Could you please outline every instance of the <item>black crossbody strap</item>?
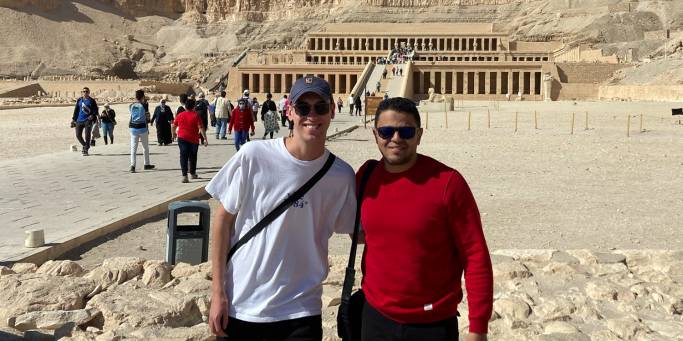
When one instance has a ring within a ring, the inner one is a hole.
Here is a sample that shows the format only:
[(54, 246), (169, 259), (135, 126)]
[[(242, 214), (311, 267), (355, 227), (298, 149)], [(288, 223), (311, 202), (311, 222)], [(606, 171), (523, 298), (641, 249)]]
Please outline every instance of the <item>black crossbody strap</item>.
[(274, 220), (288, 209), (294, 202), (298, 200), (316, 184), (327, 172), (330, 169), (336, 158), (334, 154), (330, 153), (324, 165), (318, 172), (296, 191), (282, 202), (259, 222), (248, 231), (231, 249), (227, 257), (227, 263), (229, 261), (235, 252), (252, 238), (264, 229)]
[(362, 202), (366, 185), (372, 172), (377, 165), (379, 161), (373, 160), (368, 163), (362, 176), (357, 197), (357, 208), (355, 216), (354, 229), (351, 248), (342, 291), (341, 301), (348, 302), (351, 296), (351, 293), (355, 279), (355, 262), (360, 226), (360, 218)]

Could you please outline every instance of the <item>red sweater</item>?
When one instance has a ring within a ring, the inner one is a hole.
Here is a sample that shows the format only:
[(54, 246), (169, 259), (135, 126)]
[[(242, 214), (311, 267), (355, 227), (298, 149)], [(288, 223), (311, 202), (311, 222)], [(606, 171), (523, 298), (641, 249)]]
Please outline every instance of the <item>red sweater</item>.
[[(491, 262), (475, 200), (464, 178), (455, 170), (427, 156), (419, 155), (417, 162), (410, 170), (400, 173), (390, 173), (385, 170), (382, 161), (377, 165), (367, 185), (361, 210), (361, 220), (366, 242), (364, 253), (362, 286), (369, 304), (389, 318), (400, 323), (431, 323), (456, 316), (458, 303), (462, 300), (461, 276), (464, 270), (468, 296), (470, 332), (487, 333), (488, 323), (492, 313), (493, 293), (493, 278)], [(358, 182), (367, 165), (363, 165), (356, 176)]]
[(228, 131), (233, 131), (233, 127), (235, 131), (246, 131), (250, 129), (253, 131), (255, 130), (252, 112), (250, 108), (246, 108), (243, 112), (237, 107), (232, 111), (228, 127)]

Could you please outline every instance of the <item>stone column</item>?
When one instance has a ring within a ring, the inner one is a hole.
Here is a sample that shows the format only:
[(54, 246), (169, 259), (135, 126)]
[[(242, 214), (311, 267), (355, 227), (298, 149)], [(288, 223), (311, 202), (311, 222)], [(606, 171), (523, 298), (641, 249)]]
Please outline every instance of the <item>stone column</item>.
[(507, 94), (510, 94), (510, 96), (513, 96), (513, 70), (509, 70), (508, 73), (508, 85)]
[(264, 93), (265, 92), (264, 75), (263, 73), (259, 73), (259, 89), (256, 89), (256, 92), (260, 93)]
[(469, 84), (468, 85), (469, 75), (469, 70), (464, 70), (463, 73), (463, 94), (466, 95), (468, 94), (468, 90)]
[(518, 93), (521, 92), (524, 94), (524, 73), (525, 72), (521, 71), (518, 73), (519, 77), (519, 81), (518, 79), (519, 85)]
[(485, 83), (484, 90), (484, 94), (491, 94), (490, 87), (490, 72), (488, 71), (484, 71), (485, 77)]
[(552, 77), (550, 73), (545, 73), (542, 75), (543, 85), (542, 94), (544, 101), (551, 101), (552, 85)]
[(502, 72), (498, 71), (500, 72), (496, 72), (496, 94), (500, 95), (501, 93), (502, 95)]
[(439, 72), (441, 73), (441, 89), (439, 89), (439, 90), (441, 94), (446, 94), (446, 86), (447, 82), (446, 77), (446, 72), (447, 71), (443, 70)]
[(531, 73), (530, 71), (530, 94), (531, 96), (535, 96), (536, 88), (535, 80), (535, 76), (536, 72), (532, 71)]
[(474, 93), (476, 94), (480, 94), (479, 89), (479, 80), (481, 71), (476, 71), (474, 75)]

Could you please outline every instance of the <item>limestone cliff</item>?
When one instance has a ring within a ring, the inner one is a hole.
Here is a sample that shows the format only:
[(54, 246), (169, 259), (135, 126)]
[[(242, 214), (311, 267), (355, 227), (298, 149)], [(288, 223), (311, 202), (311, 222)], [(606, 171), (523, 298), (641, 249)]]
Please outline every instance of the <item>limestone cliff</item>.
[(15, 9), (22, 9), (30, 7), (36, 8), (42, 10), (52, 10), (56, 8), (61, 4), (62, 0), (0, 0), (0, 7), (5, 7)]

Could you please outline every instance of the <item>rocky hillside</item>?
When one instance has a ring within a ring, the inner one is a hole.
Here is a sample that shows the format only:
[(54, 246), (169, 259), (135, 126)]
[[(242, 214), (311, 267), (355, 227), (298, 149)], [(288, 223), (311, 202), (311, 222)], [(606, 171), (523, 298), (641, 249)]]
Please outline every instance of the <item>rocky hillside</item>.
[(196, 80), (203, 83), (220, 76), (234, 57), (247, 47), (259, 48), (300, 46), (307, 31), (320, 29), (327, 22), (495, 22), (517, 40), (561, 40), (569, 44), (590, 44), (623, 57), (632, 48), (637, 59), (656, 58), (663, 55), (664, 39), (645, 33), (666, 29), (683, 31), (683, 1), (574, 0), (570, 1), (546, 0), (291, 0), (284, 1), (252, 0), (86, 0), (73, 1), (0, 0), (0, 17), (3, 21), (4, 34), (0, 36), (0, 76), (50, 75), (57, 74), (116, 75), (123, 77), (139, 77)]

